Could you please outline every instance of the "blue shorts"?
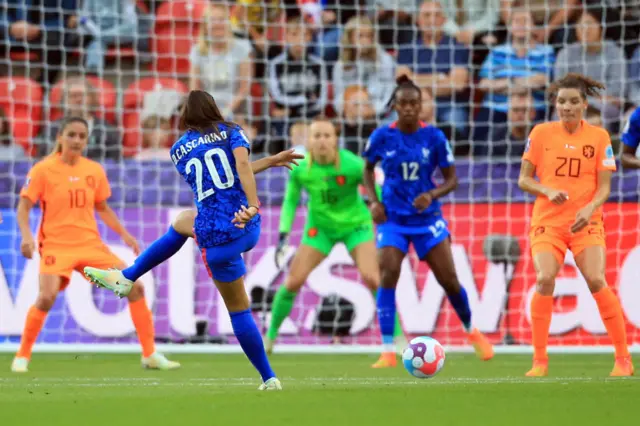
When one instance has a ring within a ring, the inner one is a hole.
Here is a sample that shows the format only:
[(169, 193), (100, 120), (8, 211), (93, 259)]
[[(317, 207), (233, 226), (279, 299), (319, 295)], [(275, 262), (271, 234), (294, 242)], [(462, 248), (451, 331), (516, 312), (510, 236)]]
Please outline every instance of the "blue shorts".
[(394, 223), (387, 222), (378, 226), (376, 240), (378, 249), (386, 247), (393, 247), (397, 248), (406, 254), (409, 249), (409, 244), (413, 244), (415, 250), (419, 259), (423, 259), (432, 249), (450, 236), (446, 221), (440, 216), (436, 216), (430, 222), (419, 228), (413, 229), (398, 225)]
[(254, 248), (258, 241), (260, 236), (260, 227), (257, 227), (241, 237), (228, 243), (208, 248), (202, 248), (202, 257), (208, 272), (211, 277), (218, 282), (227, 283), (232, 282), (242, 277), (246, 274), (246, 267), (241, 254)]

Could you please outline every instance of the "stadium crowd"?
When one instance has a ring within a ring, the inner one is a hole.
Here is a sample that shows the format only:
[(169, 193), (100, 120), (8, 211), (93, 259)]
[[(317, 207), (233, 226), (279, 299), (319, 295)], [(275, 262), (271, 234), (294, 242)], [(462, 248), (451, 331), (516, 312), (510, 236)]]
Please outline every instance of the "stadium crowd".
[(210, 1), (198, 0), (152, 1), (116, 0), (6, 0), (0, 6), (0, 47), (3, 57), (0, 67), (0, 160), (39, 158), (50, 152), (61, 119), (70, 115), (82, 116), (92, 125), (88, 157), (99, 160), (128, 158), (169, 161), (168, 148), (178, 136), (176, 115), (187, 91), (198, 88), (213, 94), (225, 117), (242, 125), (253, 141), (253, 155), (273, 153), (291, 145), (304, 148), (309, 119), (322, 115), (337, 119), (344, 148), (360, 154), (369, 135), (377, 126), (394, 121), (395, 113), (389, 105), (398, 75), (409, 75), (423, 90), (422, 120), (439, 126), (450, 139), (458, 156), (520, 158), (532, 125), (554, 115), (545, 101), (545, 89), (554, 79), (575, 71), (603, 82), (608, 88), (603, 96), (591, 100), (587, 119), (606, 128), (615, 140), (627, 116), (640, 102), (640, 0), (265, 0)]

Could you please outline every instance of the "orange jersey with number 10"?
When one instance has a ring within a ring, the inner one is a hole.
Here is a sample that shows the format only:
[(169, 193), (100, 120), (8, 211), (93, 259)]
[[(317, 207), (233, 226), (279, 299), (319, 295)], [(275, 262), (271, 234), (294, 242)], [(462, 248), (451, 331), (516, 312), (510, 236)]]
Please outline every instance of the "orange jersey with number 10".
[[(607, 170), (616, 171), (616, 165), (609, 135), (605, 130), (582, 121), (579, 129), (572, 134), (568, 133), (560, 121), (538, 124), (532, 131), (528, 140), (523, 159), (532, 163), (536, 168), (536, 175), (544, 186), (558, 190), (567, 191), (569, 198), (563, 205), (556, 205), (543, 196), (539, 196), (535, 202), (532, 218), (531, 227), (543, 225), (552, 227), (569, 228), (575, 220), (577, 212), (591, 202), (597, 190), (597, 176), (599, 171)], [(594, 212), (591, 221), (602, 222), (602, 207)]]
[(71, 250), (102, 243), (100, 237), (95, 216), (95, 204), (110, 198), (111, 190), (104, 169), (99, 163), (81, 157), (76, 164), (71, 166), (63, 162), (59, 154), (45, 158), (31, 169), (20, 195), (34, 202), (40, 201), (42, 216), (38, 240), (40, 248), (57, 247)]

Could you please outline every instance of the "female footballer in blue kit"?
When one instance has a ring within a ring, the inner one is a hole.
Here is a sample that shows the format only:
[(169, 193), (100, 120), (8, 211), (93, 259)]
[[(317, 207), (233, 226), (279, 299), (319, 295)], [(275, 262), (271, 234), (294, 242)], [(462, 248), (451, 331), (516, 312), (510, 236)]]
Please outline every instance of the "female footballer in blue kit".
[[(384, 350), (380, 358), (373, 366), (382, 368), (396, 366), (396, 357), (393, 342), (394, 320), (396, 311), (395, 290), (400, 274), (402, 262), (409, 249), (409, 244), (413, 244), (419, 259), (426, 262), (444, 290), (468, 334), (468, 338), (480, 359), (487, 360), (493, 358), (493, 348), (485, 336), (476, 329), (472, 328), (470, 308), (466, 292), (459, 282), (454, 265), (449, 232), (441, 211), (439, 199), (455, 189), (457, 185), (453, 154), (448, 141), (440, 130), (419, 120), (421, 105), (421, 90), (406, 75), (397, 78), (397, 87), (392, 100), (398, 115), (398, 121), (375, 130), (371, 136), (363, 154), (366, 162), (364, 181), (371, 203), (370, 207), (373, 218), (377, 225), (377, 243), (381, 275), (380, 288), (377, 295), (377, 305)], [(374, 167), (380, 162), (385, 177), (380, 201), (375, 189)], [(436, 168), (440, 168), (445, 180), (442, 185), (436, 186), (431, 178)]]
[[(244, 285), (245, 265), (241, 255), (256, 246), (260, 235), (260, 224), (259, 205), (254, 174), (249, 159), (250, 144), (239, 125), (224, 120), (212, 96), (205, 92), (197, 90), (190, 93), (184, 106), (180, 122), (181, 128), (186, 131), (170, 150), (172, 160), (177, 170), (193, 190), (197, 212), (195, 218), (194, 233), (207, 269), (223, 299), (229, 312), (234, 333), (246, 355), (263, 378), (259, 390), (281, 390), (281, 384), (269, 364), (260, 333), (249, 309), (250, 304)], [(99, 285), (112, 290), (119, 295), (126, 294), (128, 278), (123, 275), (124, 271), (88, 271), (84, 272)], [(145, 258), (143, 253), (136, 262), (137, 268), (148, 270), (170, 256), (174, 248), (179, 248), (187, 237), (180, 235), (175, 244), (157, 244), (158, 257), (148, 248), (149, 255)]]
[(640, 145), (640, 106), (632, 113), (623, 131), (621, 141), (622, 139), (622, 144), (621, 165), (626, 168), (631, 168), (640, 169), (640, 158), (637, 157), (637, 152)]

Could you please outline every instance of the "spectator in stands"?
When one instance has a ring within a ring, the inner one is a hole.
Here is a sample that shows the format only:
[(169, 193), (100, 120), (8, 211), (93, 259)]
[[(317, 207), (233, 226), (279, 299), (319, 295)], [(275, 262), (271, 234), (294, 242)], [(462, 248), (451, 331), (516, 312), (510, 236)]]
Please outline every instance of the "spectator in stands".
[(427, 124), (434, 125), (436, 124), (435, 119), (435, 100), (432, 91), (428, 88), (425, 87), (421, 88), (422, 96), (422, 106), (420, 114), (420, 120)]
[(467, 48), (445, 34), (444, 29), (446, 19), (441, 6), (437, 1), (427, 0), (422, 3), (418, 18), (420, 37), (416, 39), (415, 45), (403, 47), (398, 54), (398, 66), (396, 75), (407, 74), (418, 86), (430, 88), (436, 96), (436, 118), (439, 123), (451, 123), (461, 135), (465, 135), (468, 123), (469, 52)]
[(308, 122), (302, 121), (294, 124), (290, 127), (289, 134), (290, 147), (295, 149), (298, 153), (302, 154), (306, 153), (306, 145), (309, 138), (310, 126)]
[(382, 46), (387, 50), (392, 50), (396, 51), (403, 46), (411, 43), (415, 37), (414, 21), (413, 17), (417, 11), (418, 0), (368, 0), (371, 8), (375, 10), (375, 17), (374, 21), (379, 29), (379, 39)]
[(146, 118), (142, 123), (142, 150), (138, 152), (135, 158), (143, 161), (148, 160), (171, 161), (169, 153), (169, 149), (175, 140), (175, 135), (172, 131), (172, 125), (170, 119), (153, 115)]
[(50, 86), (55, 84), (57, 76), (63, 65), (66, 49), (78, 46), (82, 42), (74, 28), (74, 14), (77, 8), (77, 0), (5, 0), (2, 6), (6, 9), (0, 18), (0, 43), (0, 50), (7, 54), (12, 50), (16, 51), (25, 50), (38, 53), (43, 67), (41, 75), (41, 82)]
[(614, 41), (604, 40), (603, 29), (601, 25), (603, 18), (601, 8), (591, 8), (584, 11), (581, 15), (576, 26), (576, 34), (578, 42), (567, 45), (559, 51), (555, 65), (554, 72), (555, 78), (561, 78), (568, 73), (579, 73), (601, 82), (606, 86), (606, 90), (602, 96), (588, 99), (590, 106), (602, 112), (605, 127), (610, 130), (614, 130), (620, 119), (621, 112), (625, 102), (625, 86), (627, 75), (626, 59), (623, 51)]
[(473, 140), (473, 155), (477, 157), (510, 157), (514, 158), (523, 156), (528, 136), (536, 121), (536, 111), (534, 107), (534, 100), (530, 92), (526, 89), (519, 89), (512, 93), (509, 99), (509, 108), (507, 116), (507, 126), (501, 127), (492, 135), (492, 139), (485, 141), (479, 141)]
[(13, 142), (11, 125), (5, 113), (4, 109), (0, 107), (0, 161), (12, 161), (26, 158), (24, 148), (20, 145)]
[(546, 113), (545, 88), (551, 79), (555, 60), (554, 50), (551, 46), (537, 43), (532, 33), (534, 29), (532, 17), (529, 10), (520, 8), (512, 10), (509, 23), (510, 42), (496, 47), (491, 50), (480, 71), (480, 77), (479, 88), (485, 92), (482, 108), (474, 121), (475, 127), (473, 139), (482, 141), (495, 139), (489, 132), (502, 131), (507, 119), (509, 94), (513, 90), (527, 89), (532, 91), (537, 120), (544, 118)]
[[(355, 17), (361, 14), (365, 9), (365, 0), (323, 0), (323, 8), (321, 17), (322, 28), (319, 32), (314, 53), (328, 62), (333, 62), (337, 60), (340, 52), (341, 39), (344, 40), (343, 29)], [(374, 27), (370, 24), (372, 32)]]
[(269, 61), (268, 78), (268, 90), (274, 105), (271, 110), (272, 128), (277, 135), (288, 135), (288, 124), (304, 118), (312, 118), (323, 112), (327, 102), (328, 91), (327, 80), (327, 74), (324, 62), (319, 58), (308, 53), (307, 49), (312, 37), (311, 32), (300, 15), (288, 17), (286, 33), (286, 48), (284, 52)]
[(585, 119), (588, 123), (594, 126), (601, 127), (603, 127), (604, 123), (602, 119), (602, 115), (600, 111), (600, 110), (589, 105), (586, 112)]
[(233, 32), (241, 36), (252, 40), (258, 50), (266, 53), (267, 47), (267, 41), (266, 36), (267, 28), (264, 24), (275, 23), (280, 13), (280, 0), (237, 0), (230, 14)]
[(460, 43), (470, 47), (474, 45), (482, 44), (482, 38), (494, 30), (499, 20), (500, 0), (439, 0), (446, 16), (446, 22), (444, 26), (444, 31), (448, 36), (453, 37)]
[(515, 8), (525, 8), (530, 12), (537, 27), (532, 33), (540, 44), (551, 44), (554, 48), (558, 49), (568, 42), (574, 42), (570, 24), (579, 16), (582, 6), (582, 0), (511, 0)]
[(85, 58), (85, 72), (100, 73), (104, 70), (104, 66), (106, 49), (110, 46), (128, 45), (137, 41), (138, 21), (135, 0), (82, 0), (82, 7), (78, 15), (71, 18), (72, 26), (78, 26), (81, 33), (89, 35), (92, 39), (87, 46), (84, 52)]
[[(121, 158), (122, 152), (121, 136), (118, 128), (96, 115), (97, 102), (94, 87), (87, 81), (80, 77), (66, 79), (63, 89), (62, 107), (66, 110), (64, 117), (77, 116), (84, 118), (89, 124), (90, 135), (87, 150), (87, 157), (96, 160), (112, 159), (116, 160)], [(57, 135), (64, 118), (47, 124), (43, 127), (39, 140), (38, 156), (44, 156), (51, 152)]]
[(345, 96), (345, 88), (352, 86), (361, 86), (366, 90), (375, 110), (375, 114), (380, 117), (389, 112), (388, 104), (395, 88), (395, 70), (396, 66), (394, 58), (377, 44), (375, 31), (369, 18), (365, 16), (355, 16), (347, 23), (342, 39), (340, 51), (340, 58), (333, 67), (334, 108), (340, 116), (343, 112), (343, 103)]
[(228, 19), (229, 9), (226, 4), (218, 3), (212, 3), (204, 14), (204, 21), (201, 26), (197, 44), (193, 46), (190, 55), (191, 64), (189, 86), (190, 90), (200, 89), (206, 91), (213, 96), (224, 117), (231, 119), (234, 113), (245, 113), (247, 109), (247, 100), (250, 94), (251, 81), (253, 68), (251, 60), (252, 50), (250, 42), (233, 36), (232, 29)]
[(344, 144), (344, 148), (360, 156), (366, 141), (377, 126), (376, 115), (376, 111), (368, 92), (363, 86), (354, 85), (347, 87), (343, 94), (344, 97), (343, 104), (342, 124), (341, 135)]

